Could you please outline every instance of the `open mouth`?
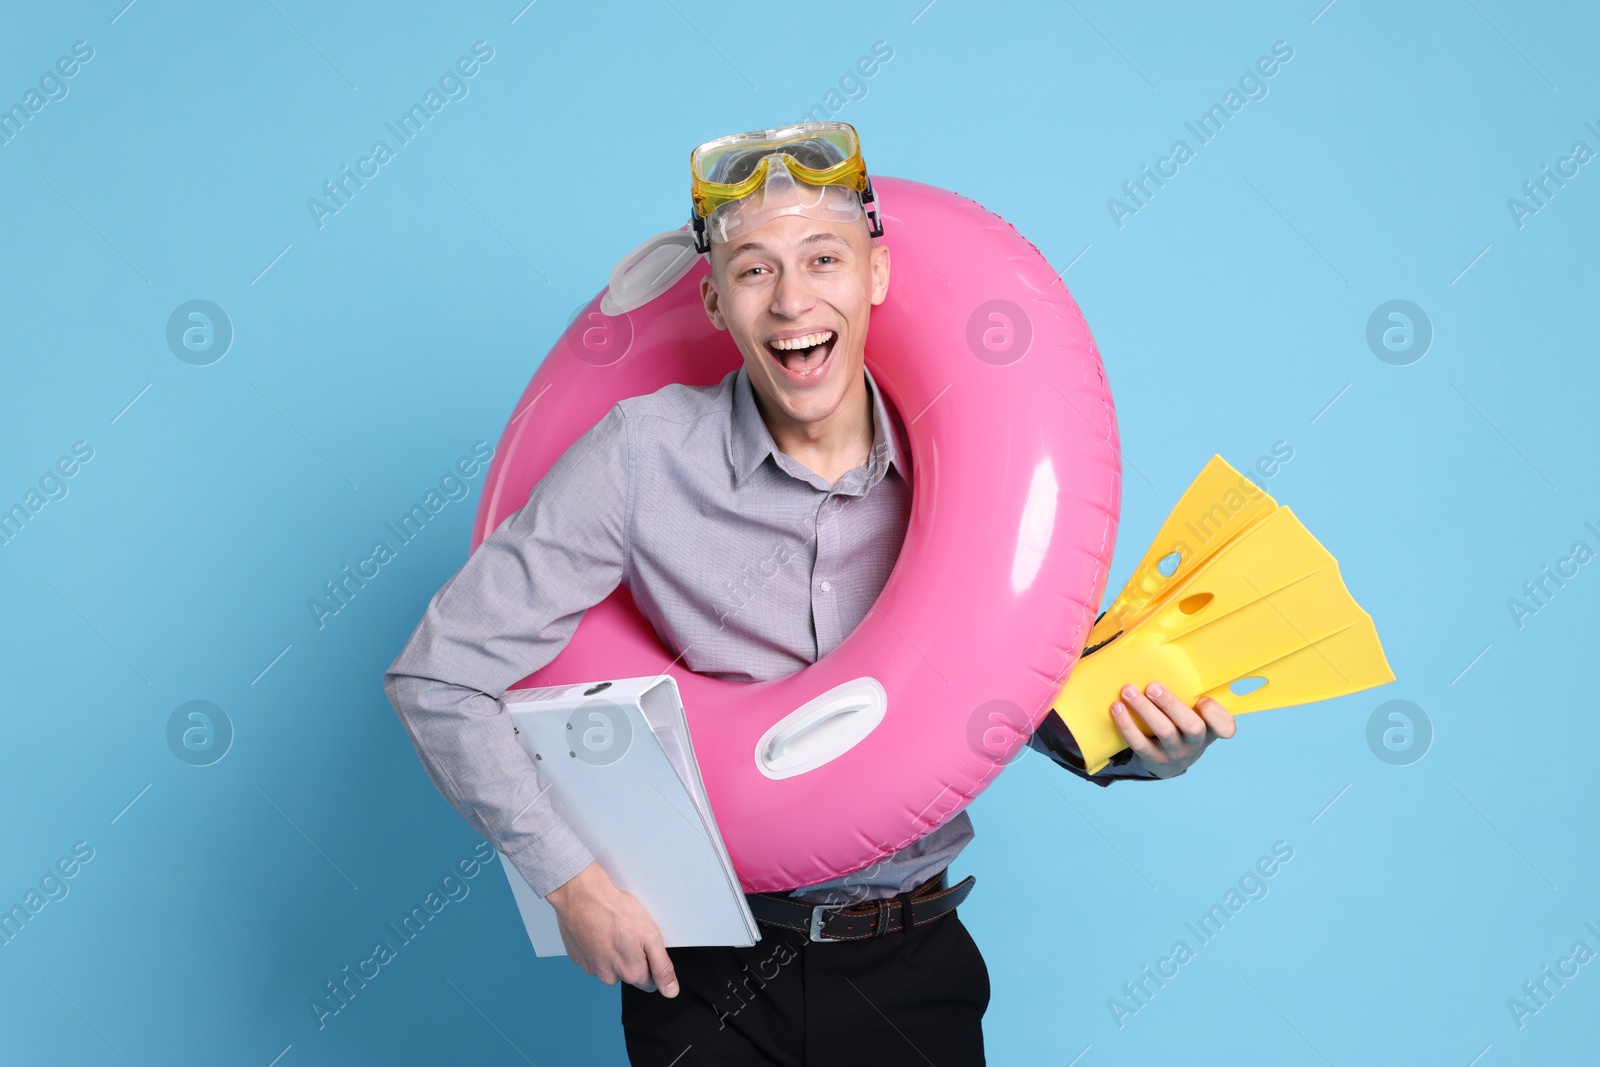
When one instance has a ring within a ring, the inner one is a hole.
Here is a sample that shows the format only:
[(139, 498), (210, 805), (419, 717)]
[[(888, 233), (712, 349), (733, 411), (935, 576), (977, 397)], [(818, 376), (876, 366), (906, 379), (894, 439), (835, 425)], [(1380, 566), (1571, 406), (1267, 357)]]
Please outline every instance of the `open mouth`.
[(837, 339), (836, 330), (820, 329), (803, 335), (769, 340), (766, 344), (768, 352), (784, 371), (791, 381), (798, 384), (819, 380), (827, 365)]

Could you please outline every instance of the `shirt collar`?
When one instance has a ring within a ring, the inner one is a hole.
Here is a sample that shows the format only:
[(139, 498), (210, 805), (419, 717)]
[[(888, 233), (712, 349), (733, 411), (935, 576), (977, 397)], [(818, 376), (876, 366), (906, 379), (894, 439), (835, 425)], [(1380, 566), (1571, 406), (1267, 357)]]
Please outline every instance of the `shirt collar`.
[[(757, 407), (747, 368), (742, 365), (737, 371), (734, 384), (728, 447), (728, 454), (736, 484), (742, 485), (769, 455), (778, 456), (779, 451)], [(876, 485), (892, 464), (903, 480), (909, 480), (904, 458), (907, 454), (900, 426), (890, 413), (870, 371), (863, 367), (872, 408), (873, 430), (873, 447), (869, 456), (866, 486)]]

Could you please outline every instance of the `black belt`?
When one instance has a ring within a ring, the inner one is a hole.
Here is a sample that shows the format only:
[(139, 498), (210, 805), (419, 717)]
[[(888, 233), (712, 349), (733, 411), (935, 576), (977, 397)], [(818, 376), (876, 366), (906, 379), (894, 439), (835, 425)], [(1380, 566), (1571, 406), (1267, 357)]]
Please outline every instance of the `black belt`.
[(931, 922), (954, 910), (968, 896), (976, 880), (970, 875), (953, 886), (946, 886), (946, 872), (942, 872), (906, 893), (851, 904), (813, 904), (782, 894), (759, 893), (745, 895), (753, 916), (760, 923), (806, 933), (812, 942), (863, 940), (909, 930), (904, 918), (909, 911), (910, 929)]

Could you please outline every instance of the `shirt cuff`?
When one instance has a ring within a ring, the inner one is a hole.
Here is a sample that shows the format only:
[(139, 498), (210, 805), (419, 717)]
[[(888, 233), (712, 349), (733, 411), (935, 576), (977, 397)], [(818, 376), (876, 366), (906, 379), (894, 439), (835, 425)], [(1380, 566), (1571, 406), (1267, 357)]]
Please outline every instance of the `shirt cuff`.
[(1103, 787), (1120, 780), (1143, 781), (1163, 780), (1153, 773), (1132, 748), (1124, 749), (1111, 758), (1110, 763), (1094, 774), (1089, 773), (1077, 742), (1058, 714), (1052, 709), (1029, 740), (1029, 746), (1049, 756), (1054, 762), (1088, 781)]
[(555, 824), (536, 841), (504, 855), (537, 895), (543, 898), (586, 869), (595, 858), (592, 853), (564, 821)]

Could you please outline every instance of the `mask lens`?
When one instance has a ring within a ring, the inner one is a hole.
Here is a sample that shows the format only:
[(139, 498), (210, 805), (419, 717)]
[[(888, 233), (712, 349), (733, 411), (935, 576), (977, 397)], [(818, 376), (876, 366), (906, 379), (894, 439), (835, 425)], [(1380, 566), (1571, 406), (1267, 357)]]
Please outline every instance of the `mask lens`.
[(690, 156), (695, 210), (691, 221), (713, 242), (725, 242), (780, 215), (797, 214), (823, 221), (850, 222), (864, 215), (863, 199), (870, 187), (854, 129), (848, 123), (812, 122), (734, 135), (700, 145)]

